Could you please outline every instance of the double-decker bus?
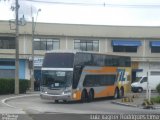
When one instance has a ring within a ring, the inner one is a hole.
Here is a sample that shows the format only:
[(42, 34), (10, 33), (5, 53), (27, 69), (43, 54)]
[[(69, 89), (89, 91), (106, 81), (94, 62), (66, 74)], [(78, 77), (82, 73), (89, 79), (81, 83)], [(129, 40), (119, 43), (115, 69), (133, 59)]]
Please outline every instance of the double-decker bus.
[(65, 102), (70, 101), (79, 100), (83, 102), (92, 101), (96, 98), (113, 96), (115, 98), (123, 97), (126, 92), (130, 89), (131, 73), (131, 58), (127, 56), (123, 56), (104, 54), (100, 53), (84, 52), (47, 52), (45, 55), (42, 67), (42, 74), (41, 87), (40, 96), (42, 99), (53, 100), (58, 103), (60, 99), (61, 100)]

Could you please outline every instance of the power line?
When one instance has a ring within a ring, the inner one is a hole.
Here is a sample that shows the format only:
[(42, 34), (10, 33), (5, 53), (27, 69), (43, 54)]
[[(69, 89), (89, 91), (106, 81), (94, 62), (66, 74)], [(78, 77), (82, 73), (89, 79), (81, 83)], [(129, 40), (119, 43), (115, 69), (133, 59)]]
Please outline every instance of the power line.
[(93, 6), (91, 5), (95, 6), (102, 5), (104, 4), (92, 3), (85, 3), (71, 2), (58, 2), (54, 1), (56, 2), (52, 1), (48, 1), (38, 0), (22, 0), (24, 1), (35, 2), (40, 3), (44, 3), (57, 4), (71, 5), (78, 5), (89, 6)]
[(155, 4), (149, 5), (141, 5), (143, 4), (139, 5), (131, 5), (127, 4), (129, 5), (116, 4), (106, 4), (109, 6), (119, 7), (123, 7), (136, 8), (160, 8), (160, 5), (153, 5)]
[(71, 2), (58, 2), (54, 1), (56, 2), (52, 1), (38, 0), (21, 0), (23, 1), (34, 2), (39, 3), (54, 4), (58, 4), (69, 5), (73, 5), (88, 6), (97, 6), (112, 7), (122, 7), (137, 8), (160, 8), (160, 5), (158, 4), (154, 4), (148, 5), (150, 4), (139, 4), (141, 5), (135, 4), (114, 4), (104, 3), (106, 2), (102, 3), (85, 3)]
[(153, 5), (149, 5), (145, 4), (147, 5), (141, 5), (143, 4), (137, 5), (139, 4), (136, 5), (132, 4), (134, 5), (127, 4), (129, 5), (125, 4), (127, 5), (119, 4), (107, 4), (108, 6), (121, 7), (128, 7), (133, 8), (131, 7), (136, 8), (160, 8), (160, 5), (156, 4), (158, 5), (152, 4)]

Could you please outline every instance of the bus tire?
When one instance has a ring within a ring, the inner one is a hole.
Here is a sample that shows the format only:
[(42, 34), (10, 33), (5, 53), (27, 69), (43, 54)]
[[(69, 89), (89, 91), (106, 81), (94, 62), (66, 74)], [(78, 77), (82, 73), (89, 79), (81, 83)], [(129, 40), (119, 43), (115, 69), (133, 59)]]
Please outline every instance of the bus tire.
[(94, 100), (94, 90), (92, 88), (89, 92), (88, 97), (88, 102), (90, 102)]
[(60, 101), (56, 100), (55, 99), (55, 103), (58, 103)]
[(87, 102), (88, 97), (87, 96), (87, 91), (85, 90), (83, 90), (81, 96), (81, 102), (83, 103)]
[(69, 102), (67, 100), (63, 100), (64, 104), (65, 103)]
[(114, 94), (114, 99), (117, 99), (119, 96), (119, 92), (118, 88), (116, 88)]
[(124, 96), (124, 88), (122, 87), (119, 91), (119, 98), (125, 97)]

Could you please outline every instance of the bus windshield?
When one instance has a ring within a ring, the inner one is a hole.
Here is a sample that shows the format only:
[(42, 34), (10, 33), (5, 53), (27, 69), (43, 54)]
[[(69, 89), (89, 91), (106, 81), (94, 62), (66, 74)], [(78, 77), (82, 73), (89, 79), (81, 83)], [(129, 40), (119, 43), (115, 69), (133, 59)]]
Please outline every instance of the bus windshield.
[(73, 71), (53, 71), (45, 70), (43, 71), (42, 72), (42, 81), (41, 85), (44, 86), (46, 86), (52, 88), (60, 88), (72, 86), (71, 85), (73, 73)]
[(45, 56), (43, 63), (43, 67), (50, 68), (73, 68), (74, 54), (72, 53), (47, 53)]

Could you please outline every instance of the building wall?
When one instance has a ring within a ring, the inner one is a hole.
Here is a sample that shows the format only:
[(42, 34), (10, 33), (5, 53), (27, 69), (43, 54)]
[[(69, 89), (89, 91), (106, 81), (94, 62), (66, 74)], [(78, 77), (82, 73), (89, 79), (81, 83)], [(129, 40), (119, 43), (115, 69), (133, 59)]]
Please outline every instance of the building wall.
[(74, 39), (71, 37), (66, 37), (66, 42), (67, 40), (66, 44), (67, 42), (66, 47), (66, 49), (70, 49), (70, 50), (74, 49)]
[[(139, 63), (136, 69), (143, 69), (143, 71), (137, 73), (138, 76), (143, 75), (145, 75), (147, 70), (151, 68), (155, 68), (152, 66), (159, 66), (160, 57), (160, 53), (151, 53), (150, 42), (151, 41), (159, 41), (160, 39), (160, 27), (130, 26), (110, 26), (94, 25), (62, 24), (39, 23), (38, 23), (37, 22), (35, 34), (35, 38), (55, 38), (60, 40), (60, 50), (73, 50), (74, 48), (74, 40), (76, 39), (95, 40), (99, 40), (99, 52), (102, 52), (112, 54), (124, 55), (131, 56), (133, 62), (137, 62)], [(20, 77), (23, 78), (30, 79), (30, 70), (28, 66), (28, 62), (31, 57), (32, 51), (32, 36), (31, 23), (27, 23), (27, 25), (23, 26), (24, 27), (20, 26), (19, 47), (20, 59), (21, 59), (20, 64), (20, 68), (22, 73), (20, 73)], [(114, 39), (126, 39), (130, 40), (131, 39), (140, 40), (142, 43), (142, 45), (138, 47), (138, 49), (136, 53), (123, 52), (113, 52), (112, 40)], [(0, 37), (3, 36), (14, 36), (14, 31), (9, 29), (11, 28), (10, 27), (7, 21), (0, 21)], [(15, 49), (0, 49), (0, 59), (14, 59), (15, 57)], [(43, 57), (46, 51), (42, 50), (34, 50), (34, 53), (35, 57)], [(157, 68), (160, 69), (160, 67)]]
[[(0, 65), (0, 77), (3, 78), (14, 78), (15, 76), (15, 66), (13, 65)], [(25, 75), (25, 70), (26, 68), (25, 63), (26, 65), (26, 60), (20, 59), (19, 62), (19, 78), (21, 79), (25, 79), (26, 78)], [(0, 59), (0, 61), (15, 61), (12, 59)]]
[(27, 60), (22, 59), (24, 60), (20, 60), (19, 63), (19, 78), (24, 79), (25, 79), (25, 73), (26, 63), (25, 65), (26, 61)]
[(159, 69), (160, 71), (160, 62), (139, 62), (139, 68), (142, 69), (142, 72), (138, 72), (137, 77), (143, 76), (147, 76), (147, 72), (150, 68), (150, 70), (155, 69)]
[(105, 52), (106, 50), (106, 44), (105, 46), (106, 40), (104, 39), (98, 39), (99, 41), (99, 52)]

